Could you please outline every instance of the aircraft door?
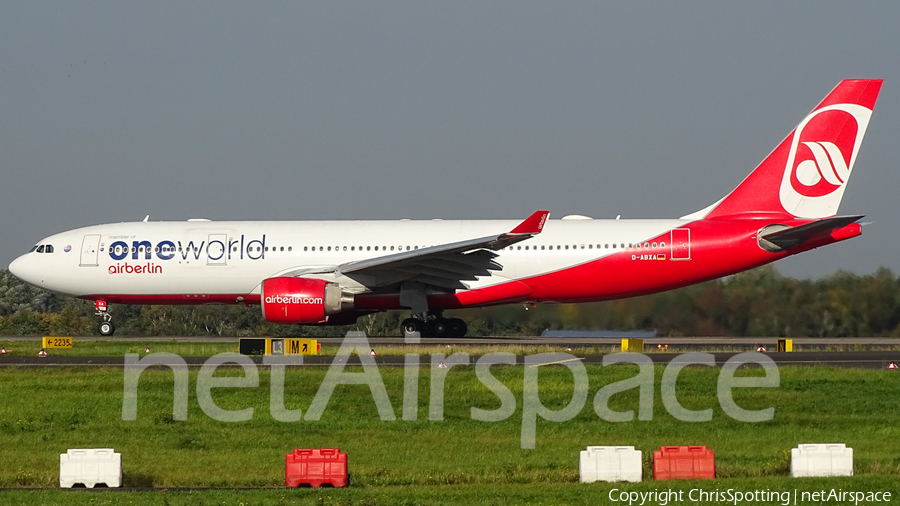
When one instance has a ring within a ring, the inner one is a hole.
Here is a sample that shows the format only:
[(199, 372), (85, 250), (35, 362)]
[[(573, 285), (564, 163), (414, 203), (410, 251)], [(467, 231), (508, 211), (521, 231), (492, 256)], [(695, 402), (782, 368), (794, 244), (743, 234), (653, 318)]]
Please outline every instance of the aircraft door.
[(207, 249), (207, 265), (226, 265), (227, 261), (227, 234), (211, 234), (208, 236)]
[(671, 232), (671, 260), (691, 260), (690, 241), (690, 229), (673, 229)]
[(80, 266), (90, 266), (94, 267), (98, 266), (98, 254), (101, 235), (97, 234), (90, 234), (84, 236), (81, 252), (80, 261)]

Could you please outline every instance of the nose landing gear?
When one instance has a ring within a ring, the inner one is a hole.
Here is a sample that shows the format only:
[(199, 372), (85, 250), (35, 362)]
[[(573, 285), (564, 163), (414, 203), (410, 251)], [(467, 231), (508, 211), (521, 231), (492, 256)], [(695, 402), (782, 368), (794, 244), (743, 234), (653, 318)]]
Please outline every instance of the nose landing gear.
[(106, 301), (98, 300), (95, 303), (96, 314), (101, 317), (101, 321), (98, 327), (100, 334), (104, 336), (109, 336), (113, 335), (115, 331), (115, 327), (111, 321), (111, 318)]

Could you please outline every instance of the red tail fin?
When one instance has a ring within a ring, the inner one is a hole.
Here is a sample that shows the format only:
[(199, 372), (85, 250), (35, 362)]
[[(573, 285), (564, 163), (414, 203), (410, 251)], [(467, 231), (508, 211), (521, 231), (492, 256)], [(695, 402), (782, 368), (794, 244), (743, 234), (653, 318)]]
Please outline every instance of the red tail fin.
[(736, 215), (759, 214), (781, 215), (786, 217), (819, 218), (830, 217), (836, 214), (882, 84), (882, 80), (845, 80), (840, 83), (736, 189), (713, 207), (688, 216), (710, 219)]

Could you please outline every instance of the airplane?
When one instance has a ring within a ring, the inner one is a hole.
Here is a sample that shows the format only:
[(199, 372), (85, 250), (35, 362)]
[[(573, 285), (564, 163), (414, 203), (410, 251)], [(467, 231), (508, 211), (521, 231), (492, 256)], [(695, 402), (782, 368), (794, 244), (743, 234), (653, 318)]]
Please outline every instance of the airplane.
[(659, 292), (726, 276), (861, 234), (860, 215), (836, 215), (883, 80), (843, 80), (731, 193), (704, 209), (677, 219), (599, 220), (577, 215), (549, 221), (549, 211), (538, 210), (523, 221), (489, 220), (310, 221), (214, 221), (195, 219), (179, 222), (130, 222), (90, 226), (48, 236), (9, 265), (10, 272), (24, 281), (50, 291), (95, 301), (101, 336), (115, 333), (108, 304), (259, 304), (266, 321), (285, 324), (346, 325), (369, 313), (408, 309), (412, 314), (400, 324), (403, 337), (464, 337), (466, 322), (443, 316), (443, 311), (503, 304), (572, 303), (609, 300)]

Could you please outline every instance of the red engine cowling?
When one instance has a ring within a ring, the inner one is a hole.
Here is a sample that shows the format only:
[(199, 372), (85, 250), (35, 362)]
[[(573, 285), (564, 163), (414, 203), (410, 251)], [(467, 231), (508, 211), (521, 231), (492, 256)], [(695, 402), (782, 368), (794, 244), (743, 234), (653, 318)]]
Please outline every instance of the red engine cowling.
[(345, 294), (337, 283), (317, 279), (286, 277), (276, 277), (263, 280), (261, 299), (262, 314), (266, 320), (274, 323), (291, 324), (308, 324), (325, 323), (330, 315), (353, 309), (353, 298), (351, 294)]

